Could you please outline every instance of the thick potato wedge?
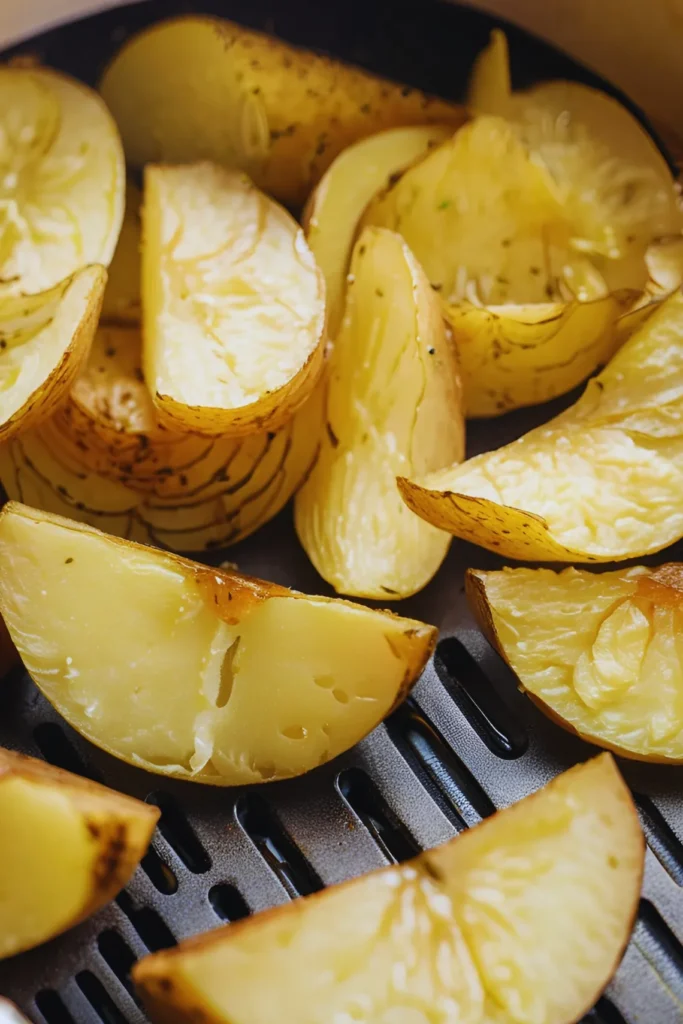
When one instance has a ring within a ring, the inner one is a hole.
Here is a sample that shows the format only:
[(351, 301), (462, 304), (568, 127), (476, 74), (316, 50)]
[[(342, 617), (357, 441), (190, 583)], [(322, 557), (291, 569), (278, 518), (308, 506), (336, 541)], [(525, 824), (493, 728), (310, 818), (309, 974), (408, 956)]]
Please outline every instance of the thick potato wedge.
[(516, 673), (524, 690), (551, 718), (589, 741), (637, 760), (683, 763), (683, 676), (678, 650), (683, 629), (683, 565), (669, 564), (654, 570), (640, 567), (599, 574), (570, 568), (558, 573), (545, 569), (506, 569), (501, 572), (468, 571), (467, 591), (471, 606), (488, 639)]
[(0, 442), (45, 420), (66, 396), (71, 385), (86, 359), (97, 323), (106, 279), (104, 267), (94, 265), (81, 270), (47, 291), (36, 295), (9, 296), (0, 300)]
[(446, 140), (453, 130), (444, 126), (416, 126), (388, 130), (356, 143), (341, 153), (326, 172), (307, 204), (304, 219), (307, 241), (326, 280), (327, 326), (330, 337), (335, 338), (342, 323), (347, 276), (354, 237), (361, 217), (370, 200), (397, 174), (424, 156), (430, 149)]
[(319, 573), (341, 593), (383, 599), (405, 598), (422, 588), (436, 572), (450, 546), (448, 536), (407, 516), (396, 488), (396, 476), (418, 466), (443, 466), (447, 458), (463, 458), (464, 432), (459, 374), (454, 348), (444, 326), (439, 304), (416, 260), (399, 235), (379, 229), (367, 229), (354, 248), (344, 325), (330, 356), (327, 404), (327, 425), (316, 464), (295, 500), (295, 519), (298, 536)]
[(275, 428), (286, 422), (314, 388), (323, 369), (325, 330), (324, 280), (299, 226), (283, 208), (256, 189), (246, 175), (205, 163), (183, 167), (146, 167), (143, 212), (143, 248), (144, 368), (146, 381), (162, 419), (170, 426), (213, 436), (237, 436)]
[(45, 942), (84, 919), (110, 901), (129, 880), (148, 846), (159, 814), (159, 809), (42, 762), (0, 748), (0, 818), (3, 824), (3, 840), (0, 846), (0, 876), (3, 882), (0, 894), (0, 958), (7, 957)]
[(218, 785), (251, 783), (299, 775), (345, 751), (373, 729), (408, 692), (432, 651), (437, 630), (422, 623), (340, 601), (301, 595), (272, 584), (224, 572), (112, 537), (76, 523), (10, 503), (0, 512), (0, 609), (27, 668), (45, 695), (68, 721), (87, 738), (114, 755), (155, 772)]
[(322, 1021), (457, 1021), (466, 1024), (572, 1024), (591, 1008), (616, 968), (628, 940), (638, 903), (645, 845), (631, 797), (609, 754), (562, 774), (541, 791), (406, 864), (394, 866), (187, 941), (176, 948), (144, 958), (132, 969), (136, 986), (152, 1019), (159, 1024), (189, 1024), (200, 1018), (210, 1024), (318, 1024)]
[(102, 305), (102, 320), (108, 323), (139, 324), (142, 318), (141, 299), (141, 231), (140, 212), (142, 201), (142, 193), (130, 179), (126, 187), (126, 199), (125, 210), (117, 245), (108, 269), (108, 278)]
[(399, 488), (407, 504), (428, 522), (507, 557), (520, 560), (607, 562), (642, 556), (663, 549), (683, 535), (683, 296), (679, 291), (666, 300), (620, 350), (603, 372), (591, 381), (579, 401), (555, 419), (505, 447), (417, 480), (399, 479)]
[(289, 45), (277, 39), (224, 20), (205, 17), (185, 17), (166, 21), (142, 32), (124, 46), (105, 73), (100, 88), (120, 127), (128, 160), (138, 166), (155, 161), (182, 162), (206, 159), (248, 171), (259, 186), (286, 203), (301, 205), (337, 155), (352, 143), (387, 128), (426, 123), (461, 124), (465, 115), (461, 106), (430, 97), (419, 91), (383, 80), (365, 71)]
[(88, 264), (108, 264), (112, 257), (123, 217), (125, 178), (123, 151), (116, 126), (100, 97), (86, 86), (62, 74), (42, 67), (0, 67), (0, 122), (3, 126), (1, 246), (0, 251), (0, 296), (45, 292)]

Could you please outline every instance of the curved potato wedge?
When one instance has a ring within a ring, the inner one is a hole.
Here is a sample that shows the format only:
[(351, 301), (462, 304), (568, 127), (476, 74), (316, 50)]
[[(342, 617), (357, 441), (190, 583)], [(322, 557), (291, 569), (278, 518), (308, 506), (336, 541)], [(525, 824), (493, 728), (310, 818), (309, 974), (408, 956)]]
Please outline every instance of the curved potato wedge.
[(248, 171), (259, 186), (285, 203), (302, 205), (335, 157), (352, 143), (387, 128), (426, 123), (463, 123), (464, 108), (379, 78), (363, 70), (299, 48), (223, 19), (190, 16), (168, 20), (144, 31), (125, 44), (105, 73), (100, 88), (121, 129), (128, 160), (138, 166), (155, 161), (182, 162), (205, 159)]
[(643, 566), (598, 574), (569, 567), (558, 574), (548, 569), (505, 569), (499, 572), (468, 571), (466, 583), (469, 601), (487, 638), (519, 677), (521, 687), (554, 721), (591, 742), (637, 760), (683, 763), (683, 668), (678, 651), (683, 630), (683, 565), (669, 564), (653, 570)]
[(153, 1021), (186, 1024), (201, 1018), (209, 1024), (268, 1024), (276, 1019), (284, 1024), (317, 1024), (322, 1020), (411, 1021), (457, 1021), (461, 1024), (571, 1024), (591, 1008), (617, 966), (629, 937), (638, 904), (645, 845), (632, 799), (609, 754), (562, 774), (542, 790), (410, 862), (394, 866), (203, 935), (139, 961), (133, 969), (134, 982)]
[(444, 126), (417, 126), (392, 129), (362, 140), (347, 148), (336, 158), (310, 197), (303, 217), (307, 241), (326, 280), (327, 326), (330, 337), (335, 338), (341, 326), (344, 308), (347, 275), (353, 242), (360, 218), (371, 199), (397, 174), (425, 155), (431, 149), (452, 135), (452, 129)]
[(591, 381), (577, 403), (550, 422), (506, 446), (418, 480), (399, 479), (400, 493), (413, 511), (435, 525), (507, 557), (522, 560), (607, 562), (642, 556), (663, 549), (683, 535), (683, 295), (678, 291), (663, 303), (621, 349), (602, 373)]
[(86, 359), (97, 323), (106, 279), (106, 272), (102, 266), (91, 266), (81, 270), (47, 291), (36, 295), (8, 296), (0, 300), (0, 441), (4, 441), (46, 419), (66, 396), (72, 383)]
[(327, 403), (327, 429), (322, 438), (319, 458), (295, 501), (295, 519), (298, 536), (319, 573), (341, 593), (383, 599), (405, 598), (425, 586), (445, 557), (450, 542), (446, 534), (424, 526), (406, 513), (396, 487), (396, 473), (443, 465), (448, 458), (463, 458), (464, 432), (459, 374), (455, 352), (443, 322), (440, 307), (417, 261), (399, 235), (379, 229), (366, 229), (354, 248), (344, 325), (330, 355)]
[(0, 846), (0, 872), (3, 882), (0, 898), (0, 958), (8, 957), (41, 944), (80, 922), (110, 901), (129, 880), (148, 847), (159, 813), (157, 808), (40, 761), (0, 748), (0, 817), (3, 823), (3, 840)]
[(148, 166), (145, 171), (143, 231), (144, 372), (160, 416), (170, 426), (211, 436), (238, 436), (283, 425), (313, 389), (323, 370), (325, 330), (325, 282), (299, 226), (283, 208), (256, 189), (244, 174), (206, 163), (177, 167)]
[(126, 186), (126, 199), (124, 215), (118, 240), (108, 271), (108, 278), (102, 305), (102, 319), (107, 323), (140, 324), (142, 317), (140, 290), (141, 286), (141, 228), (140, 213), (142, 202), (142, 193), (130, 179)]
[(85, 526), (9, 502), (0, 514), (0, 608), (27, 668), (45, 695), (76, 730), (113, 755), (157, 773), (218, 785), (254, 783), (300, 775), (348, 749), (375, 727), (408, 692), (432, 652), (437, 630), (423, 623), (339, 601), (301, 595), (276, 585), (228, 573), (106, 535)]
[(45, 292), (88, 264), (108, 264), (112, 258), (123, 216), (125, 177), (123, 152), (116, 125), (100, 97), (88, 87), (66, 75), (44, 68), (0, 66), (0, 122), (3, 126), (2, 214), (0, 218), (0, 296)]

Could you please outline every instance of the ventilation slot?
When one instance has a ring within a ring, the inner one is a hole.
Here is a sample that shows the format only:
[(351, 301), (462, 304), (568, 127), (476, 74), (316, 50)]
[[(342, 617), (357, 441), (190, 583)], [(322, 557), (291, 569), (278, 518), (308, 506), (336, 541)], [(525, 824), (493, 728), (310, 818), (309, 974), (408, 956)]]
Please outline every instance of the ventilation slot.
[(141, 866), (156, 889), (164, 895), (172, 895), (178, 890), (178, 882), (175, 874), (160, 856), (152, 845), (141, 861)]
[(655, 855), (672, 878), (679, 886), (683, 886), (683, 844), (678, 838), (651, 799), (645, 795), (634, 794), (634, 798), (640, 813), (642, 825), (649, 845)]
[(222, 921), (233, 922), (249, 917), (250, 910), (239, 891), (232, 885), (222, 883), (216, 885), (211, 888), (208, 895), (209, 901), (215, 913)]
[(101, 933), (97, 941), (99, 952), (109, 967), (131, 996), (137, 1000), (130, 974), (131, 970), (137, 959), (133, 952), (117, 931), (111, 929)]
[(412, 835), (391, 809), (368, 776), (359, 768), (351, 768), (343, 771), (337, 776), (336, 786), (345, 801), (363, 823), (387, 858), (394, 862), (401, 862), (417, 855), (421, 850)]
[(434, 662), (437, 674), (458, 707), (490, 750), (499, 757), (509, 759), (520, 757), (528, 748), (528, 737), (526, 732), (497, 693), (477, 662), (456, 637), (441, 640), (437, 646)]
[(634, 934), (635, 943), (640, 951), (671, 991), (672, 995), (679, 1000), (683, 1000), (683, 946), (676, 936), (651, 902), (641, 898), (638, 915), (638, 920)]
[(78, 775), (88, 778), (94, 781), (101, 781), (99, 774), (86, 764), (61, 727), (55, 723), (44, 722), (37, 726), (33, 731), (33, 737), (40, 752), (46, 761), (55, 766)]
[(48, 1024), (75, 1024), (74, 1019), (55, 990), (45, 989), (38, 992), (35, 997), (35, 1004), (40, 1013)]
[(147, 906), (137, 907), (130, 895), (124, 890), (116, 897), (116, 901), (120, 908), (128, 918), (147, 949), (151, 952), (155, 952), (172, 947), (177, 944), (174, 936), (159, 914), (152, 908)]
[(239, 823), (292, 898), (309, 894), (324, 888), (320, 878), (295, 845), (262, 799), (256, 795), (248, 794), (238, 798), (235, 808), (236, 817)]
[(127, 1020), (115, 1004), (98, 978), (88, 970), (77, 973), (75, 980), (78, 986), (99, 1017), (103, 1024), (128, 1024)]
[(147, 798), (147, 802), (154, 805), (160, 809), (161, 815), (158, 825), (159, 831), (188, 869), (195, 874), (201, 874), (207, 872), (211, 867), (211, 858), (193, 831), (181, 809), (170, 795), (162, 792), (151, 793)]
[(582, 1024), (626, 1024), (625, 1020), (621, 1014), (615, 1006), (605, 998), (601, 998), (598, 1002), (593, 1010), (583, 1019)]
[(462, 762), (430, 721), (426, 718), (412, 701), (408, 701), (397, 710), (386, 723), (391, 738), (439, 805), (459, 829), (475, 824), (482, 818), (489, 816), (495, 812), (495, 806), (472, 773)]

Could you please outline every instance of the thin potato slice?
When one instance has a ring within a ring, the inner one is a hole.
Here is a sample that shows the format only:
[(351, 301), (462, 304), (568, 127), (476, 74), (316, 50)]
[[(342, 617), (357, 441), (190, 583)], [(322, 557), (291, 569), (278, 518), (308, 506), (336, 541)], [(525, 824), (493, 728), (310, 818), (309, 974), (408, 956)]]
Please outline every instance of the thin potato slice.
[(129, 880), (148, 846), (159, 814), (159, 809), (37, 760), (0, 748), (0, 818), (3, 824), (3, 840), (0, 846), (0, 959), (34, 947), (67, 930), (109, 902)]
[(184, 167), (146, 167), (143, 214), (144, 371), (161, 418), (170, 426), (209, 435), (237, 436), (282, 425), (304, 401), (319, 379), (323, 367), (325, 322), (324, 279), (298, 225), (282, 207), (257, 190), (244, 174), (204, 163)]
[(0, 514), (0, 608), (26, 666), (41, 690), (73, 727), (113, 755), (156, 772), (217, 785), (253, 783), (299, 775), (345, 751), (376, 726), (409, 691), (433, 649), (437, 630), (420, 622), (342, 602), (297, 594), (277, 585), (227, 573), (109, 536), (67, 520), (10, 502)]
[(449, 537), (408, 515), (396, 488), (396, 474), (443, 466), (449, 458), (461, 459), (465, 448), (459, 373), (454, 349), (446, 332), (439, 305), (417, 261), (399, 235), (379, 229), (367, 229), (354, 248), (344, 325), (330, 356), (326, 426), (317, 463), (296, 498), (295, 517), (298, 536), (319, 573), (341, 593), (382, 599), (407, 597), (422, 588), (434, 574), (447, 553)]
[(546, 569), (506, 569), (501, 572), (468, 571), (467, 595), (485, 635), (517, 675), (524, 690), (554, 721), (592, 742), (637, 760), (683, 762), (683, 565), (669, 564), (654, 570), (642, 567), (597, 574), (569, 567), (559, 574)]
[(106, 279), (106, 272), (102, 266), (91, 266), (81, 270), (47, 291), (36, 295), (9, 296), (0, 300), (0, 441), (4, 441), (46, 419), (66, 396), (72, 383), (86, 359), (97, 323)]
[(397, 865), (184, 942), (179, 947), (144, 958), (132, 969), (136, 986), (153, 1021), (188, 1024), (200, 1018), (210, 1024), (318, 1024), (322, 1021), (415, 1022), (474, 1024), (571, 1024), (590, 1009), (614, 972), (628, 940), (638, 903), (645, 845), (631, 797), (609, 754), (563, 773), (542, 790), (407, 864)]
[(664, 548), (683, 535), (683, 295), (678, 291), (661, 305), (623, 347), (601, 374), (590, 382), (580, 400), (554, 420), (504, 447), (417, 480), (399, 479), (399, 487), (406, 503), (428, 522), (507, 557), (521, 560), (606, 562), (641, 556)]
[(123, 153), (116, 126), (100, 97), (86, 86), (62, 74), (42, 67), (0, 67), (0, 122), (3, 128), (0, 150), (0, 300), (5, 294), (38, 293), (48, 290), (87, 264), (109, 264), (115, 247), (123, 214), (125, 179)]
[(126, 188), (126, 198), (125, 211), (117, 244), (108, 272), (108, 278), (102, 306), (102, 319), (107, 323), (140, 324), (142, 317), (140, 292), (141, 284), (141, 231), (140, 212), (142, 201), (142, 193), (133, 182), (128, 181)]
[(157, 161), (180, 162), (207, 159), (248, 171), (260, 187), (286, 203), (302, 205), (335, 157), (350, 144), (387, 128), (426, 123), (463, 123), (463, 107), (428, 96), (418, 90), (383, 80), (365, 71), (289, 45), (277, 39), (224, 20), (205, 17), (183, 17), (163, 22), (139, 34), (124, 46), (105, 73), (100, 88), (120, 127), (128, 160), (138, 166)]
[(418, 126), (388, 130), (356, 143), (339, 155), (325, 174), (308, 202), (304, 218), (307, 240), (326, 280), (327, 315), (328, 334), (335, 339), (342, 322), (347, 275), (353, 242), (360, 218), (371, 199), (397, 174), (425, 155), (431, 148), (443, 142), (452, 134), (452, 130), (444, 126)]

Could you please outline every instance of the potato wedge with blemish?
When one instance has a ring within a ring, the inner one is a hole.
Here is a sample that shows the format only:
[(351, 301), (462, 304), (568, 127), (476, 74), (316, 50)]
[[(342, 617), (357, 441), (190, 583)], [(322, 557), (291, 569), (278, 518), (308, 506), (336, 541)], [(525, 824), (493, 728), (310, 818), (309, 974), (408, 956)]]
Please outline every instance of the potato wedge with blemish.
[(145, 171), (142, 266), (144, 326), (143, 358), (145, 378), (162, 421), (173, 428), (213, 436), (238, 436), (281, 426), (300, 407), (317, 383), (323, 368), (325, 333), (325, 282), (300, 228), (287, 211), (257, 189), (244, 174), (207, 163), (184, 166), (148, 166)]
[(683, 763), (683, 665), (680, 652), (683, 633), (683, 565), (669, 564), (656, 569), (639, 567), (598, 574), (570, 567), (559, 573), (546, 569), (505, 569), (499, 572), (468, 571), (467, 591), (471, 606), (487, 638), (515, 672), (525, 693), (554, 721), (591, 742), (637, 760)]
[(609, 754), (563, 773), (538, 792), (407, 863), (396, 865), (197, 937), (139, 961), (133, 969), (134, 982), (153, 1021), (191, 1024), (199, 1019), (209, 1024), (319, 1024), (323, 1021), (364, 1021), (382, 1024), (430, 1021), (469, 1024), (572, 1024), (589, 1011), (615, 971), (626, 947), (637, 911), (644, 860), (644, 841), (631, 795)]
[(80, 922), (110, 901), (129, 880), (148, 847), (159, 813), (157, 808), (40, 761), (0, 748), (0, 818), (4, 830), (0, 849), (0, 958), (8, 957), (41, 944)]
[(407, 514), (396, 487), (397, 474), (445, 465), (447, 460), (463, 458), (464, 432), (459, 373), (455, 351), (445, 329), (440, 307), (417, 261), (399, 235), (378, 228), (363, 231), (354, 249), (344, 322), (330, 356), (327, 401), (327, 429), (322, 437), (319, 456), (294, 505), (297, 534), (317, 570), (339, 593), (383, 599), (405, 598), (425, 586), (441, 564), (449, 545), (449, 537)]
[(626, 343), (603, 371), (590, 382), (579, 401), (554, 419), (509, 445), (424, 477), (399, 480), (399, 488), (408, 506), (430, 523), (509, 558), (531, 561), (590, 562), (618, 561), (659, 551), (683, 536), (683, 295), (679, 291), (666, 300)]
[(304, 596), (277, 585), (218, 570), (110, 536), (76, 523), (10, 502), (0, 513), (0, 609), (27, 668), (44, 694), (75, 729), (114, 756), (161, 774), (218, 785), (254, 783), (299, 775), (337, 756), (366, 736), (410, 690), (433, 650), (437, 630), (420, 622), (336, 600)]
[(222, 19), (190, 16), (164, 21), (138, 34), (124, 45), (103, 76), (100, 89), (121, 130), (128, 160), (137, 167), (155, 161), (182, 162), (206, 159), (247, 171), (260, 187), (288, 204), (301, 205), (337, 155), (350, 144), (382, 130), (400, 126), (431, 123), (461, 124), (465, 115), (463, 108), (326, 57), (295, 47), (275, 38)]

